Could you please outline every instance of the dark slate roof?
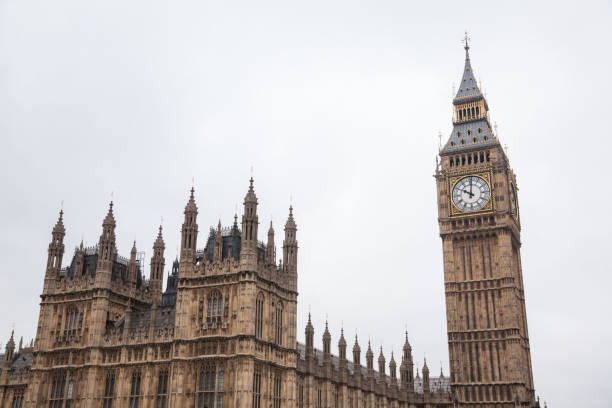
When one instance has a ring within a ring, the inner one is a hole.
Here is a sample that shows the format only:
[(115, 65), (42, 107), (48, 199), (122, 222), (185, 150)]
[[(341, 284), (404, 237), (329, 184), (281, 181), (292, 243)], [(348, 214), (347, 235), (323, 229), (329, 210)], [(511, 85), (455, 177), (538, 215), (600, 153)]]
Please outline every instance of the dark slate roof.
[(166, 289), (162, 295), (162, 306), (170, 306), (174, 307), (176, 303), (177, 289), (178, 285), (179, 271), (179, 265), (178, 258), (173, 262), (172, 271), (170, 275), (169, 273), (167, 280)]
[(13, 362), (11, 365), (11, 370), (21, 370), (25, 368), (29, 369), (32, 364), (32, 352), (30, 348), (28, 351), (23, 351), (15, 355)]
[(495, 138), (487, 120), (485, 119), (479, 119), (479, 120), (455, 124), (449, 139), (442, 150), (440, 154), (450, 153), (461, 150), (468, 150), (474, 148), (493, 146), (499, 143)]
[[(95, 278), (98, 258), (98, 247), (96, 246), (84, 248), (83, 265), (81, 269), (76, 271), (76, 260), (80, 248), (76, 248), (70, 264), (67, 268), (63, 268), (61, 273), (73, 280), (75, 276), (83, 276), (88, 275)], [(126, 280), (129, 260), (127, 258), (120, 256), (116, 256), (112, 269), (112, 278), (115, 279), (122, 278)], [(142, 283), (142, 279), (143, 265), (137, 261), (137, 266), (139, 270), (137, 274), (137, 287), (140, 287)]]
[[(240, 260), (241, 242), (241, 230), (235, 225), (231, 227), (222, 229), (222, 238), (223, 246), (222, 255), (224, 259), (231, 255), (236, 260)], [(205, 248), (196, 252), (196, 261), (200, 261), (205, 258), (210, 262), (213, 262), (214, 243), (216, 236), (216, 229), (211, 226), (208, 239)]]
[(477, 82), (471, 66), (469, 52), (466, 47), (466, 56), (463, 75), (459, 88), (455, 97), (455, 102), (463, 102), (463, 101), (477, 96), (481, 96), (482, 94), (477, 84)]

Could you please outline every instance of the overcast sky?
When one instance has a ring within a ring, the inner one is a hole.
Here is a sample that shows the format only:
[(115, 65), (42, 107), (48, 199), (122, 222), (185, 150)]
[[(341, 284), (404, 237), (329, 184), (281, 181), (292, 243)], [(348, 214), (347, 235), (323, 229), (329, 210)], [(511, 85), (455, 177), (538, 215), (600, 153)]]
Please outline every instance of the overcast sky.
[(310, 304), (318, 347), (327, 313), (335, 351), (342, 323), (348, 338), (358, 334), (361, 344), (399, 353), (406, 326), (419, 367), (426, 355), (431, 372), (448, 371), (441, 246), (437, 222), (434, 170), (440, 130), (446, 139), (451, 129), (452, 86), (461, 80), (464, 52), (460, 41), (466, 28), (472, 37), (472, 65), (485, 90), (493, 118), (517, 174), (522, 225), (522, 254), (535, 389), (553, 407), (612, 406), (610, 336), (611, 234), (609, 165), (612, 52), (611, 1), (535, 2), (283, 1), (160, 1), (0, 0), (0, 265), (4, 282), (0, 287), (0, 340), (4, 346), (14, 322), (17, 335), (30, 339), (35, 333), (50, 233), (64, 199), (67, 264), (82, 236), (87, 246), (97, 243), (110, 197), (114, 191), (118, 252), (128, 256), (133, 238), (148, 257), (163, 215), (167, 270), (174, 256), (192, 177), (195, 182), (201, 248), (211, 225), (231, 223), (236, 204), (241, 207), (252, 165), (259, 204), (260, 239), (264, 239), (270, 218), (276, 223), (278, 248), (292, 195), (298, 227), (299, 269), (298, 339), (302, 339)]

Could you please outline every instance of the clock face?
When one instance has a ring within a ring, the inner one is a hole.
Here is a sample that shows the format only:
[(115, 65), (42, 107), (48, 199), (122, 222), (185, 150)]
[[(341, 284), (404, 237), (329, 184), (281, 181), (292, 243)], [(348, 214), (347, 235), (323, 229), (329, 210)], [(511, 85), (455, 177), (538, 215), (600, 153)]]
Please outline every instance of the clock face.
[(467, 176), (458, 181), (453, 188), (452, 197), (453, 202), (457, 208), (463, 211), (468, 212), (478, 211), (489, 201), (490, 195), (490, 188), (486, 181), (482, 178), (477, 176)]

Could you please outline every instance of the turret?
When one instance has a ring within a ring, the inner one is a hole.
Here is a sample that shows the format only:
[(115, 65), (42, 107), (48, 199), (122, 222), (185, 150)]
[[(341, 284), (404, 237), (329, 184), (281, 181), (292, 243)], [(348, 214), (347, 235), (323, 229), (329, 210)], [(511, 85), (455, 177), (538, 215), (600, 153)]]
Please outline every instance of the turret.
[(325, 329), (325, 330), (322, 337), (323, 343), (323, 350), (324, 360), (329, 361), (331, 357), (331, 337), (330, 333), (328, 329), (328, 323), (326, 320)]
[(306, 343), (305, 351), (306, 355), (306, 359), (312, 358), (314, 355), (314, 346), (313, 342), (314, 338), (314, 329), (311, 320), (311, 316), (309, 312), (308, 320), (305, 331)]
[(370, 340), (368, 343), (368, 348), (366, 352), (366, 366), (367, 364), (368, 377), (373, 378), (373, 353), (371, 347)]
[(222, 231), (221, 220), (219, 220), (216, 233), (215, 234), (214, 243), (213, 258), (213, 262), (221, 262), (223, 258), (223, 242)]
[(426, 363), (426, 359), (425, 358), (423, 369), (422, 367), (423, 385), (423, 389), (424, 393), (428, 393), (430, 392), (429, 375), (429, 371), (428, 367)]
[(189, 265), (195, 262), (198, 229), (197, 220), (198, 211), (194, 197), (194, 189), (192, 186), (190, 193), (190, 197), (184, 211), (184, 221), (181, 232), (181, 245), (180, 260), (181, 264)]
[(63, 210), (60, 210), (59, 217), (52, 231), (52, 239), (48, 248), (48, 257), (45, 278), (45, 289), (49, 289), (51, 282), (59, 277), (64, 250), (63, 239), (65, 235), (65, 230), (63, 222)]
[(298, 243), (296, 237), (297, 227), (293, 215), (293, 207), (290, 205), (289, 212), (289, 216), (285, 225), (285, 238), (283, 242), (283, 262), (285, 270), (289, 273), (297, 274), (297, 261)]
[(109, 209), (102, 225), (103, 230), (98, 242), (98, 255), (96, 273), (96, 281), (103, 286), (107, 286), (110, 285), (113, 263), (116, 257), (116, 247), (115, 230), (116, 224), (113, 212), (113, 202), (111, 201), (109, 205)]
[(413, 377), (413, 372), (414, 368), (413, 364), (411, 351), (411, 347), (408, 340), (408, 334), (406, 331), (405, 345), (404, 343), (403, 350), (402, 361), (400, 369), (400, 379), (402, 388), (406, 389), (410, 392), (414, 392)]
[(137, 261), (136, 257), (137, 257), (136, 241), (134, 241), (133, 246), (130, 253), (130, 260), (128, 266), (128, 276), (127, 278), (130, 285), (131, 286), (135, 287), (137, 282), (137, 275), (139, 272)]
[(9, 367), (12, 362), (15, 348), (14, 335), (14, 329), (11, 333), (11, 336), (9, 340), (6, 345), (4, 359), (5, 364)]
[(385, 375), (386, 377), (385, 370), (386, 362), (384, 357), (383, 352), (382, 346), (381, 346), (378, 360), (379, 378), (379, 382), (384, 383), (385, 383)]
[(244, 207), (242, 219), (242, 228), (241, 251), (240, 261), (242, 269), (255, 270), (257, 266), (257, 250), (258, 218), (257, 211), (258, 201), (254, 191), (253, 178), (251, 177), (248, 191), (244, 200)]
[(153, 255), (151, 259), (150, 282), (150, 289), (152, 297), (154, 303), (160, 303), (162, 294), (163, 272), (165, 264), (165, 260), (164, 255), (165, 245), (162, 234), (162, 227), (160, 224), (158, 235), (153, 246)]
[(343, 329), (341, 329), (341, 335), (338, 344), (339, 355), (339, 359), (340, 365), (345, 365), (346, 363), (346, 352), (347, 344), (344, 336)]
[(391, 380), (391, 384), (394, 386), (398, 385), (397, 384), (396, 371), (396, 363), (394, 359), (394, 355), (392, 351), (391, 353), (391, 359), (389, 365), (389, 373)]
[(352, 350), (353, 354), (353, 369), (355, 373), (359, 373), (360, 375), (360, 347), (358, 343), (358, 338), (356, 334), (355, 336), (355, 342)]
[(268, 232), (268, 237), (266, 249), (266, 264), (271, 265), (276, 265), (276, 252), (274, 235), (274, 231), (272, 221), (270, 221), (270, 226)]

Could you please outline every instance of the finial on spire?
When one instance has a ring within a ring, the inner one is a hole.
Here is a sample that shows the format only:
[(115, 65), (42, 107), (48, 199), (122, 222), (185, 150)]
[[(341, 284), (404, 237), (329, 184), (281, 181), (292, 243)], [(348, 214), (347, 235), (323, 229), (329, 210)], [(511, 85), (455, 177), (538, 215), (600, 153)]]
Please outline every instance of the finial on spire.
[(466, 52), (466, 59), (469, 59), (469, 47), (470, 49), (469, 43), (471, 39), (468, 35), (467, 29), (464, 34), (464, 38), (463, 40), (464, 44), (464, 48)]

